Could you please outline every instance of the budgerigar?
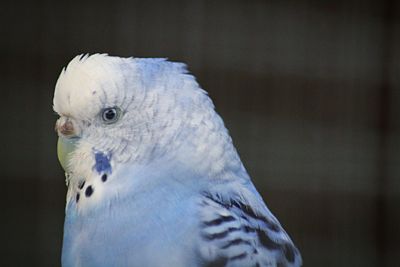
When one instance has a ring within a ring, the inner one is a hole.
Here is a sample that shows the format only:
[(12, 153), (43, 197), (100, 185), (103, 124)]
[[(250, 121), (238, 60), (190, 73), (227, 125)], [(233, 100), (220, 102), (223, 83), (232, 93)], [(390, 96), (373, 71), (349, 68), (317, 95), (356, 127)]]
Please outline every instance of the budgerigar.
[(222, 120), (215, 111), (211, 100), (182, 63), (170, 62), (164, 59), (125, 58), (109, 56), (105, 54), (78, 55), (62, 71), (55, 87), (53, 107), (60, 117), (55, 124), (59, 136), (58, 147), (59, 159), (65, 171), (68, 186), (62, 255), (62, 267), (136, 266), (141, 267), (260, 266), (300, 266), (302, 261), (300, 253), (278, 221), (269, 210), (252, 183), (240, 159)]

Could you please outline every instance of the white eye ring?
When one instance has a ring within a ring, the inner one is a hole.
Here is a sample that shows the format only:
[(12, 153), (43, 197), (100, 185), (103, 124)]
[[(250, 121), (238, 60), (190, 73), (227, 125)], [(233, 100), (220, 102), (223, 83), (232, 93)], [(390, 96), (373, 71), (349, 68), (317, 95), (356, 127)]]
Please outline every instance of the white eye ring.
[(116, 122), (119, 118), (121, 113), (121, 110), (117, 107), (111, 107), (109, 108), (104, 108), (101, 113), (101, 117), (104, 123), (105, 122), (107, 124), (111, 124)]

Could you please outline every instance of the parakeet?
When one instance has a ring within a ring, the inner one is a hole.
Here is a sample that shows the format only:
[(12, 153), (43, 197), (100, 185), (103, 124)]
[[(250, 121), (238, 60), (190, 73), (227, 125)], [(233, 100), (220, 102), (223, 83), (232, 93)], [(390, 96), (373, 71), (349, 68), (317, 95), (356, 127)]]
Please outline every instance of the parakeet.
[(188, 71), (185, 64), (152, 58), (124, 58), (101, 54), (85, 55), (76, 56), (62, 71), (56, 83), (53, 102), (54, 111), (60, 116), (56, 123), (58, 135), (58, 157), (66, 173), (67, 190), (62, 257), (62, 267), (138, 266), (167, 267), (239, 266), (243, 267), (258, 266), (301, 266), (302, 260), (299, 252), (281, 225), (267, 207), (251, 181), (241, 161), (221, 118), (215, 111), (212, 101)]

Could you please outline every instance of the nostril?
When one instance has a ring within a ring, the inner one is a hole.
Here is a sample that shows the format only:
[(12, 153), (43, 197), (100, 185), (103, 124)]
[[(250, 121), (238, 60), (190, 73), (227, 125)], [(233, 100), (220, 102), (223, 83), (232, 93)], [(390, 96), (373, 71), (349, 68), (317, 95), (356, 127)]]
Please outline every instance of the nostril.
[(66, 119), (68, 120), (61, 120), (57, 121), (56, 126), (56, 130), (58, 133), (63, 135), (67, 137), (75, 135), (75, 131), (73, 123), (70, 120)]

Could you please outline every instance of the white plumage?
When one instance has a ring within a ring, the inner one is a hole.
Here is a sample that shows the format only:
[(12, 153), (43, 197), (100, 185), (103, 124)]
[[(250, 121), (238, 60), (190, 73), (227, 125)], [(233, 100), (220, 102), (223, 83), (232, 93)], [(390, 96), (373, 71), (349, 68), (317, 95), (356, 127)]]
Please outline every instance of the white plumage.
[(57, 82), (54, 97), (54, 110), (61, 116), (56, 125), (60, 138), (59, 157), (67, 172), (68, 188), (62, 262), (64, 267), (71, 266), (244, 266), (301, 266), (300, 254), (277, 220), (268, 209), (253, 185), (239, 158), (221, 118), (216, 114), (211, 100), (187, 71), (184, 64), (169, 62), (163, 59), (148, 59), (112, 57), (104, 54), (96, 54), (91, 56), (84, 55), (74, 58), (62, 72)]

